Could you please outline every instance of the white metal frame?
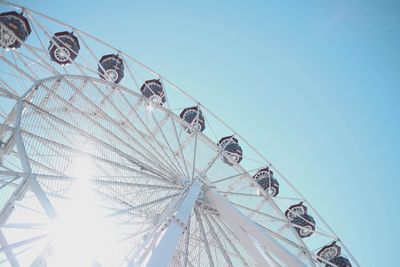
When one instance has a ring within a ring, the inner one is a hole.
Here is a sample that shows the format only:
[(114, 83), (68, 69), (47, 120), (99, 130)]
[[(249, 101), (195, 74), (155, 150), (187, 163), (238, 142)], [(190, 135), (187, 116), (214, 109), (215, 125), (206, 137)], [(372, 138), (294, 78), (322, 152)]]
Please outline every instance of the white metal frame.
[[(187, 176), (192, 178), (198, 173), (204, 174), (205, 180), (208, 170), (220, 156), (227, 154), (207, 137), (182, 120), (171, 111), (170, 101), (164, 88), (165, 97), (167, 98), (166, 107), (156, 105), (156, 109), (166, 114), (164, 120), (159, 122), (151, 113), (151, 117), (157, 127), (152, 130), (146, 127), (145, 132), (140, 132), (121, 112), (121, 118), (131, 128), (127, 130), (118, 123), (117, 127), (126, 134), (127, 139), (131, 138), (128, 130), (149, 136), (155, 142), (155, 146), (149, 144), (152, 149), (162, 148), (161, 152), (157, 153), (158, 164), (154, 171), (161, 170), (153, 174), (154, 180), (164, 172), (167, 176), (163, 177), (177, 187), (181, 186), (180, 181), (174, 180), (174, 176)], [(275, 238), (287, 244), (291, 243), (282, 237), (279, 232), (269, 235), (268, 231), (259, 227), (253, 223), (251, 218), (244, 218), (238, 210), (239, 205), (224, 198), (215, 190), (211, 188), (206, 191), (207, 198), (216, 206), (219, 213), (224, 219), (231, 230), (235, 229), (235, 235), (242, 241), (242, 245), (258, 264), (274, 265), (273, 259), (268, 255), (273, 251), (274, 256), (285, 262), (292, 264), (291, 266), (300, 266), (296, 258), (277, 242)], [(31, 164), (38, 164), (30, 161), (23, 142), (20, 126), (21, 117), (25, 104), (30, 106), (29, 99), (26, 98), (33, 87), (20, 97), (16, 97), (15, 91), (6, 84), (4, 80), (0, 79), (0, 91), (8, 98), (17, 100), (15, 121), (16, 125), (14, 135), (16, 147), (24, 174), (18, 188), (0, 212), (0, 226), (6, 222), (16, 200), (22, 198), (28, 187), (32, 190), (45, 212), (52, 221), (57, 215), (51, 203), (37, 181), (36, 174), (32, 173)], [(36, 20), (35, 15), (73, 30), (82, 41), (90, 56), (96, 62), (96, 56), (84, 39), (89, 39), (101, 44), (117, 52), (126, 63), (125, 67), (131, 79), (139, 86), (133, 65), (137, 65), (161, 80), (162, 84), (174, 89), (192, 101), (208, 115), (213, 117), (249, 148), (260, 157), (265, 164), (274, 170), (298, 195), (300, 200), (304, 201), (304, 198), (288, 180), (270, 164), (268, 160), (236, 132), (209, 110), (173, 83), (123, 52), (89, 34), (35, 11), (23, 8), (29, 18), (49, 39), (51, 36), (46, 27)], [(230, 266), (230, 261), (224, 248), (215, 231), (219, 229), (217, 223), (200, 209), (197, 210), (195, 203), (198, 196), (195, 190), (196, 186), (186, 187), (185, 194), (180, 194), (178, 208), (174, 206), (182, 216), (180, 220), (186, 220), (194, 213), (199, 225), (199, 230), (205, 239), (209, 234)], [(252, 186), (257, 189), (260, 195), (265, 201), (254, 209), (245, 207), (251, 215), (264, 215), (260, 211), (263, 205), (271, 205), (281, 218), (273, 218), (282, 222), (281, 230), (290, 229), (297, 239), (298, 244), (294, 244), (308, 259), (308, 263), (312, 266), (317, 266), (316, 255), (308, 249), (304, 241), (298, 237), (295, 230), (273, 199), (264, 193), (257, 183), (253, 181), (249, 171), (234, 163), (233, 168), (244, 175), (237, 176), (238, 179), (250, 179)], [(174, 222), (161, 232), (157, 229), (152, 233), (158, 237), (153, 239), (151, 245), (147, 244), (146, 248), (154, 253), (146, 252), (148, 262), (150, 263), (164, 257), (158, 256), (161, 247), (165, 246), (164, 237), (171, 237), (175, 243), (179, 241), (180, 236)], [(16, 63), (6, 58), (3, 52), (0, 56), (0, 60), (16, 71), (24, 79), (38, 84), (38, 76), (25, 62), (30, 59), (16, 51), (11, 51), (27, 68), (23, 69)], [(192, 135), (188, 137), (184, 144), (177, 149), (173, 150), (168, 138), (163, 133), (164, 122), (172, 121), (175, 141), (180, 142), (176, 125), (185, 125), (193, 130)], [(209, 164), (208, 168), (201, 170), (196, 170), (196, 153), (198, 139), (214, 148), (217, 152), (213, 160)], [(37, 64), (51, 72), (55, 75), (59, 75), (59, 71), (55, 69), (52, 62), (47, 62), (48, 58), (41, 56), (38, 50), (46, 50), (42, 43), (42, 48), (33, 47), (27, 43), (21, 45), (30, 51), (34, 56), (33, 60), (38, 60)], [(71, 64), (84, 76), (97, 73), (86, 66), (93, 67), (92, 61), (78, 55), (84, 63), (75, 62)], [(13, 244), (9, 245), (2, 235), (0, 241), (9, 261), (13, 267), (18, 265), (12, 252)], [(307, 202), (309, 208), (329, 230), (330, 234), (315, 231), (316, 234), (324, 235), (335, 240), (339, 240), (337, 236), (312, 206)], [(133, 94), (129, 89), (114, 85), (110, 91), (102, 96), (105, 103), (112, 103), (110, 99), (115, 87), (120, 94)], [(186, 159), (183, 150), (193, 137), (195, 141), (195, 150), (192, 163), (190, 163), (191, 159)], [(193, 265), (188, 257), (190, 225), (187, 220), (187, 232), (181, 238), (186, 240), (186, 254), (184, 258), (185, 265)], [(111, 117), (102, 113), (101, 107), (97, 107), (96, 111), (100, 114), (99, 116), (111, 121)], [(22, 8), (6, 1), (0, 1), (1, 4), (18, 9)], [(131, 107), (131, 112), (136, 113), (136, 109), (146, 100), (140, 99), (137, 105)], [(113, 214), (117, 216), (131, 211), (131, 206), (126, 209)], [(210, 248), (206, 247), (209, 263), (213, 265)], [(342, 247), (354, 263), (358, 264), (341, 242)], [(157, 201), (168, 200), (177, 196), (172, 194), (162, 198)], [(238, 183), (232, 183), (230, 190), (238, 190)], [(118, 202), (123, 202), (110, 194), (109, 199)], [(234, 217), (239, 219), (233, 223), (226, 219)], [(219, 179), (219, 182), (236, 177), (232, 176)], [(171, 212), (176, 209), (170, 209), (165, 217), (172, 217)], [(75, 87), (76, 95), (81, 96), (79, 88)], [(232, 248), (239, 256), (241, 255), (232, 243)], [(225, 239), (229, 244), (230, 240), (228, 236), (224, 236), (220, 239)], [(137, 187), (146, 188), (146, 185), (136, 183)], [(121, 155), (135, 162), (134, 158), (121, 154)], [(146, 151), (144, 156), (152, 155), (153, 152)], [(74, 112), (81, 112), (82, 116), (88, 116), (75, 108)], [(205, 234), (205, 227), (209, 227), (210, 232)], [(162, 137), (162, 141), (156, 138), (157, 133)], [(131, 168), (132, 172), (145, 173)], [(239, 194), (231, 192), (224, 192), (228, 195)], [(74, 105), (71, 101), (69, 108), (74, 109)], [(190, 205), (183, 205), (184, 201), (189, 201)], [(146, 125), (145, 121), (141, 120), (139, 124)], [(269, 253), (263, 255), (267, 247)], [(45, 88), (51, 94), (51, 88)], [(96, 181), (103, 184), (108, 181)], [(209, 182), (210, 187), (216, 186)], [(145, 149), (144, 145), (138, 151)], [(34, 27), (33, 32), (38, 36)], [(126, 186), (133, 186), (134, 182)], [(11, 117), (7, 117), (9, 123)], [(135, 253), (130, 257), (136, 257)], [(171, 253), (167, 258), (171, 259)], [(58, 95), (53, 93), (54, 98)], [(214, 231), (212, 224), (216, 227)], [(138, 166), (141, 162), (136, 162)], [(192, 169), (190, 177), (190, 167)]]
[(196, 202), (201, 193), (201, 189), (203, 185), (197, 178), (189, 184), (181, 195), (177, 202), (169, 212), (165, 220), (161, 223), (160, 227), (155, 229), (151, 239), (137, 255), (139, 257), (134, 264), (131, 263), (127, 266), (141, 266), (154, 267), (169, 266), (181, 236), (188, 230), (188, 225), (191, 213), (192, 213)]

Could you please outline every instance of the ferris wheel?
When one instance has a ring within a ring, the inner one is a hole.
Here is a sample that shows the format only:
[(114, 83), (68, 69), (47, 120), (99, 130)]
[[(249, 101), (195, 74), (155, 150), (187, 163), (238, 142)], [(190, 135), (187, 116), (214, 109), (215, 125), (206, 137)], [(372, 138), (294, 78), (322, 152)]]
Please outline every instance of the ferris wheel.
[(220, 118), (172, 82), (125, 53), (87, 33), (41, 13), (4, 1), (0, 1), (0, 236), (0, 266), (22, 267), (69, 266), (191, 266), (328, 266), (347, 267), (359, 265), (340, 239), (308, 201), (301, 194), (265, 157)]

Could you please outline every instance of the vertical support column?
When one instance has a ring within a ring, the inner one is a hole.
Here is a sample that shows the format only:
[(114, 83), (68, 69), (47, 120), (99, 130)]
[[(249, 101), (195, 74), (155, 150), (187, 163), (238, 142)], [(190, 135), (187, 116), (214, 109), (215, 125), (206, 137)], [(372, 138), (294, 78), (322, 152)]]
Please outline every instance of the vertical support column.
[(140, 259), (136, 263), (131, 262), (128, 266), (138, 266), (157, 267), (168, 266), (172, 260), (175, 250), (181, 237), (186, 230), (189, 223), (190, 216), (193, 211), (196, 202), (201, 193), (201, 189), (203, 185), (201, 181), (197, 180), (194, 180), (188, 189), (186, 195), (185, 193), (176, 209), (173, 209), (166, 221), (158, 231), (158, 236), (153, 248), (149, 255), (151, 256), (143, 255), (148, 258)]
[[(260, 258), (261, 253), (255, 253), (254, 248), (258, 249), (258, 245), (265, 247), (269, 252), (277, 257), (288, 266), (295, 267), (304, 267), (305, 265), (294, 255), (290, 252), (267, 233), (263, 231), (255, 224), (246, 217), (234, 206), (225, 198), (213, 189), (209, 188), (205, 193), (207, 197), (215, 206), (221, 216), (239, 239), (242, 245), (260, 266), (269, 266), (265, 258)], [(254, 244), (254, 240), (259, 243)]]

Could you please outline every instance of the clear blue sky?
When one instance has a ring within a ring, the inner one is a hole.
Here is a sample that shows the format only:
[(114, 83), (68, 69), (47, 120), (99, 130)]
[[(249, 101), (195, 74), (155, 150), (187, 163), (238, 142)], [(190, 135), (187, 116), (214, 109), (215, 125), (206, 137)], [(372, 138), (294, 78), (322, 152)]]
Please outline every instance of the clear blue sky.
[(178, 84), (225, 120), (247, 139), (257, 146), (288, 178), (295, 177), (292, 182), (318, 210), (348, 246), (362, 266), (398, 266), (398, 240), (400, 236), (399, 220), (400, 166), (400, 1), (217, 1), (76, 1), (43, 1), (20, 2), (21, 3), (87, 31), (114, 45), (143, 62)]

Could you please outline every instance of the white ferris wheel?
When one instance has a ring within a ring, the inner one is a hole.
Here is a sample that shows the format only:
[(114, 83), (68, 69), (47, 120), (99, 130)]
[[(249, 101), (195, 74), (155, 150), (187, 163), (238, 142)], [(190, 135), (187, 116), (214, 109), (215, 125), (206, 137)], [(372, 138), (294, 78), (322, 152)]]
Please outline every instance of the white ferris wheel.
[(250, 144), (212, 112), (170, 81), (125, 53), (87, 33), (41, 13), (4, 1), (0, 2), (0, 266), (22, 267), (69, 266), (149, 266), (153, 267), (170, 266), (328, 266), (347, 267), (359, 265), (339, 238), (312, 206), (270, 162)]

